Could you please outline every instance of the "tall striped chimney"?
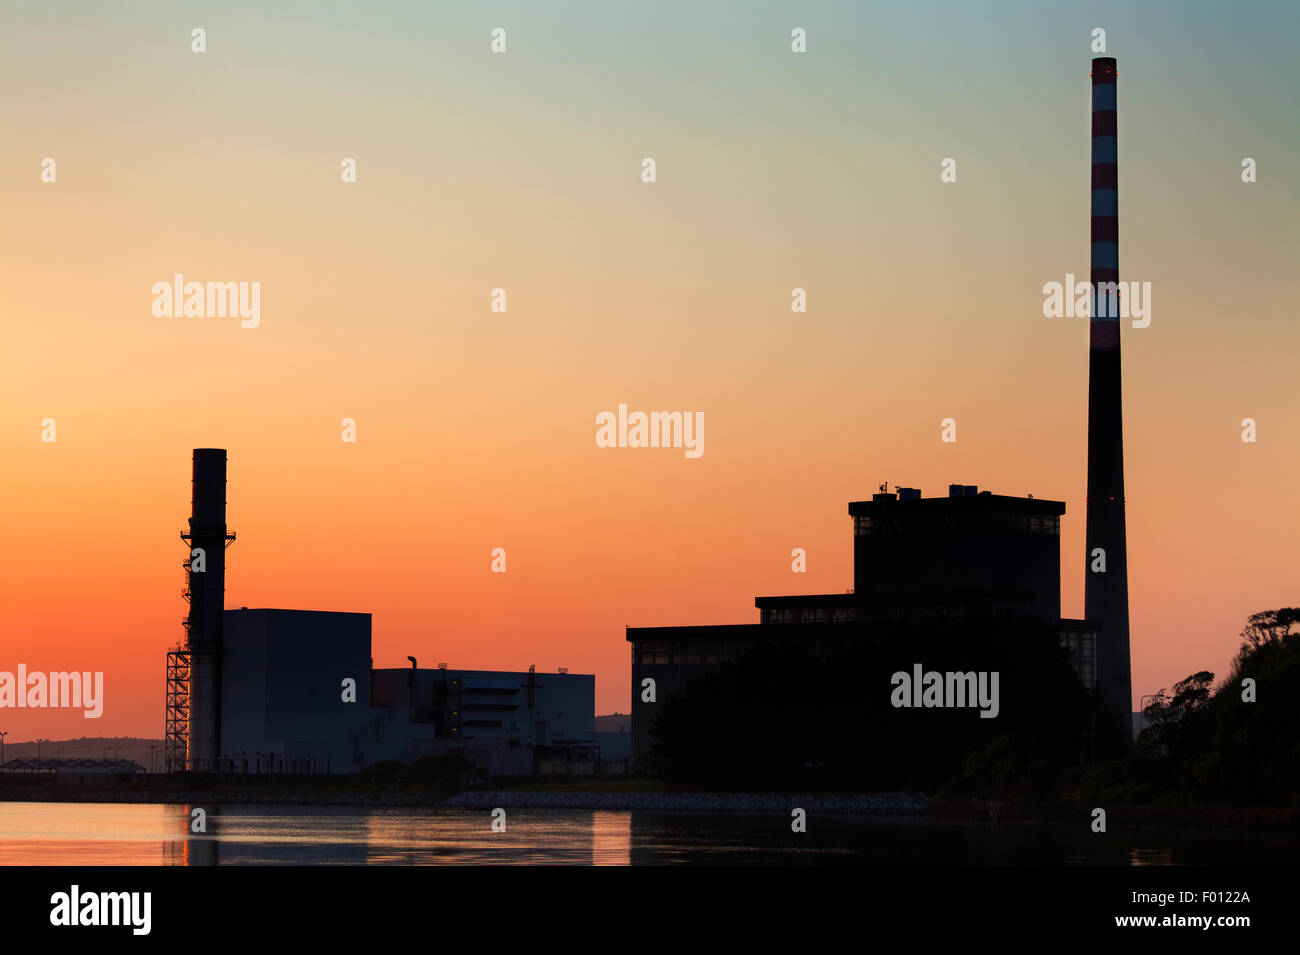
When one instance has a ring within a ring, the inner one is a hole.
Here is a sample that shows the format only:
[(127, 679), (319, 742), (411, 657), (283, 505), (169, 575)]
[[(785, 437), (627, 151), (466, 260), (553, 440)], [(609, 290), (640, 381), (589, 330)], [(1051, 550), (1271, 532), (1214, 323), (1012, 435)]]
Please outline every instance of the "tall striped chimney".
[[(1091, 276), (1092, 288), (1090, 331), (1085, 599), (1085, 618), (1098, 624), (1098, 691), (1123, 717), (1123, 726), (1131, 729), (1131, 683), (1123, 454), (1118, 248), (1116, 62), (1111, 56), (1092, 59)], [(1104, 573), (1101, 569), (1099, 549), (1104, 552)]]

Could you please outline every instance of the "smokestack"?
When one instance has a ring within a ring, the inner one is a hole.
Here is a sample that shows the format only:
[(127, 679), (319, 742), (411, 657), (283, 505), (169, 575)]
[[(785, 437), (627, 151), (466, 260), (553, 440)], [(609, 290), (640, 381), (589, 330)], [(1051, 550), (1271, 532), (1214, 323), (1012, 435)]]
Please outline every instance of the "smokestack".
[[(1123, 455), (1118, 248), (1116, 59), (1099, 56), (1092, 61), (1091, 274), (1092, 290), (1090, 330), (1085, 598), (1085, 617), (1098, 624), (1098, 690), (1103, 699), (1117, 709), (1131, 734), (1131, 683)], [(1104, 572), (1100, 571), (1101, 559), (1098, 550), (1104, 551)]]
[(187, 646), (190, 653), (188, 742), (186, 768), (193, 771), (216, 771), (219, 752), (220, 682), (224, 601), (224, 550), (235, 537), (226, 530), (226, 477), (227, 457), (225, 449), (194, 449), (193, 456), (192, 510), (188, 533), (181, 536), (191, 548), (188, 571), (190, 611), (186, 622)]

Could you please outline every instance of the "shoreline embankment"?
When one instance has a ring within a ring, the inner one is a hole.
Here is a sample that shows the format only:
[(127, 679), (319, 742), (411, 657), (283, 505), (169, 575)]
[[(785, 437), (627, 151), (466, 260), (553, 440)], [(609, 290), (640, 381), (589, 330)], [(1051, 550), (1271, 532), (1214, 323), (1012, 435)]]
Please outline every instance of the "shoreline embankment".
[[(811, 813), (907, 818), (945, 824), (996, 825), (1076, 825), (1091, 818), (1093, 805), (1058, 803), (1019, 805), (975, 800), (965, 801), (936, 799), (921, 793), (723, 793), (668, 791), (615, 791), (524, 788), (474, 789), (458, 791), (333, 788), (163, 789), (152, 787), (0, 787), (0, 803), (20, 802), (278, 806), (282, 807), (439, 808), (462, 810), (490, 810), (494, 808), (551, 810), (771, 814), (787, 815), (796, 807)], [(1225, 806), (1105, 805), (1109, 827), (1300, 833), (1300, 808)]]

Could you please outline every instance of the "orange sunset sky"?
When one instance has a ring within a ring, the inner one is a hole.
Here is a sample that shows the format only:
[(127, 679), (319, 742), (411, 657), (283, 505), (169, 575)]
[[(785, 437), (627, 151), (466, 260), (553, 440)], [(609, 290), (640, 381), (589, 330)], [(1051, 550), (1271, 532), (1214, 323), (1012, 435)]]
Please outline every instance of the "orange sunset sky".
[[(88, 735), (162, 735), (164, 651), (179, 641), (192, 448), (229, 449), (227, 605), (371, 612), (375, 666), (420, 665), (595, 673), (597, 713), (630, 709), (628, 626), (757, 622), (756, 594), (841, 592), (852, 585), (850, 502), (895, 482), (942, 495), (950, 482), (1062, 501), (1062, 614), (1082, 617), (1087, 320), (1043, 317), (1043, 284), (1089, 271), (1089, 31), (1104, 25), (1118, 63), (1121, 278), (1152, 283), (1152, 324), (1123, 330), (1128, 530), (1134, 701), (1204, 667), (1225, 674), (1247, 614), (1300, 602), (1300, 435), (1296, 381), (1300, 175), (1294, 9), (1236, 14), (1207, 5), (1007, 6), (999, 19), (946, 3), (867, 13), (855, 4), (632, 7), (587, 4), (440, 11), (418, 4), (321, 12), (171, 5), (6, 10), (0, 36), (0, 463), (0, 668), (103, 670), (107, 695), (101, 720), (72, 711), (0, 710), (8, 741)], [(622, 403), (634, 410), (703, 411), (705, 452), (597, 448), (595, 416)], [(151, 287), (181, 272), (190, 280), (261, 282), (260, 327), (225, 318), (155, 318)], [(790, 53), (790, 27), (808, 30), (808, 53)], [(508, 29), (508, 53), (489, 52), (492, 27)], [(958, 182), (940, 183), (942, 158), (957, 159)], [(207, 29), (207, 53), (190, 52), (192, 27)], [(1257, 159), (1258, 182), (1241, 182), (1241, 158)], [(490, 572), (494, 547), (507, 549), (508, 573)], [(357, 183), (339, 181), (344, 157), (357, 159)], [(807, 290), (808, 312), (791, 312), (792, 288)], [(790, 571), (794, 547), (807, 550), (807, 574)], [(945, 417), (957, 420), (957, 443), (939, 441)], [(657, 160), (657, 182), (641, 182), (642, 158)], [(341, 441), (341, 419), (356, 419), (357, 443)], [(1241, 441), (1244, 417), (1257, 420), (1258, 442)], [(56, 159), (57, 181), (41, 182), (43, 158)], [(508, 292), (504, 314), (489, 308), (496, 287)]]

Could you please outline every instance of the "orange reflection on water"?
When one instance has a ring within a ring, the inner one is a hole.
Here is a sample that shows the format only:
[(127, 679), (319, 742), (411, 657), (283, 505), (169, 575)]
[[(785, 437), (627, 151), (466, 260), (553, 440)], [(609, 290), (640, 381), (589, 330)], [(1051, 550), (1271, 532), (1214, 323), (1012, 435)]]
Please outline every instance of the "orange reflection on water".
[(184, 856), (187, 814), (183, 806), (147, 804), (4, 803), (0, 804), (0, 865), (61, 865), (82, 866), (175, 864), (168, 857)]

